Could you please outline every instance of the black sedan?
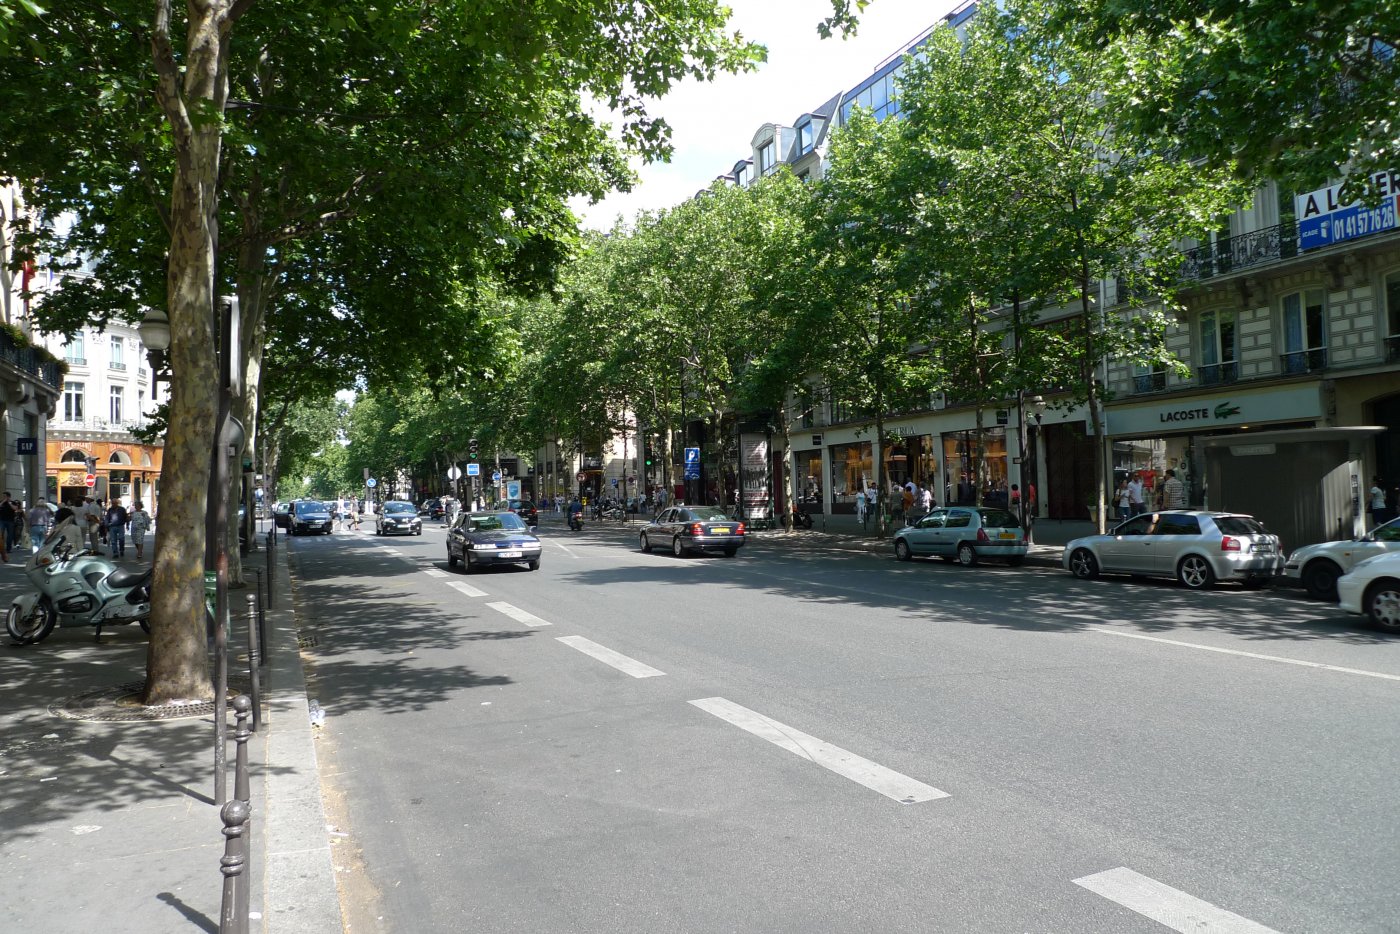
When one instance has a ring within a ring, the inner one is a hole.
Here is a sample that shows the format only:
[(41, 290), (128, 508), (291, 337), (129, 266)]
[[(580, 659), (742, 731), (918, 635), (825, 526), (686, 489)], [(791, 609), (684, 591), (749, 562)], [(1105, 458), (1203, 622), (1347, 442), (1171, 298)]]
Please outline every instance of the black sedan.
[(403, 534), (422, 535), (422, 521), (412, 503), (404, 501), (388, 501), (383, 504), (377, 519), (376, 535)]
[(746, 530), (744, 523), (733, 519), (718, 507), (676, 506), (664, 510), (642, 529), (640, 536), (641, 549), (648, 552), (657, 547), (668, 547), (675, 556), (682, 557), (688, 552), (720, 551), (727, 557), (733, 557), (745, 542)]
[(310, 500), (299, 500), (292, 503), (289, 529), (292, 535), (307, 534), (330, 534), (333, 526), (331, 510), (324, 502)]
[(538, 526), (538, 511), (532, 500), (510, 500), (507, 507), (509, 511), (518, 515), (528, 526)]
[(538, 538), (519, 516), (510, 512), (462, 513), (449, 531), (447, 543), (448, 565), (455, 568), (460, 560), (468, 572), (484, 567), (507, 564), (526, 564), (530, 570), (538, 570), (542, 547)]

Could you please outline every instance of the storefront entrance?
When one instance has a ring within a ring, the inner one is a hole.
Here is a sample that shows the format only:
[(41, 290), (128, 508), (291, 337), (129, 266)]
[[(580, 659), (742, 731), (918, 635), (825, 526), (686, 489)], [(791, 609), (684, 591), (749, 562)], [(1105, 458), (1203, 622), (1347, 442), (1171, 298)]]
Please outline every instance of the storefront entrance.
[(1047, 490), (1038, 493), (1047, 508), (1046, 516), (1052, 519), (1085, 520), (1090, 518), (1090, 504), (1095, 501), (1095, 459), (1099, 457), (1098, 448), (1093, 439), (1086, 435), (1082, 421), (1044, 425), (1040, 430), (1045, 450), (1045, 478)]

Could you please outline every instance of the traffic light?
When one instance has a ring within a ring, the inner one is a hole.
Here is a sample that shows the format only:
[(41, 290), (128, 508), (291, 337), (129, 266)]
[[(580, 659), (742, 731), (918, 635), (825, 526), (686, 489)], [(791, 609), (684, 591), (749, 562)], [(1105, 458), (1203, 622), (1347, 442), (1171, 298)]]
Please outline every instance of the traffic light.
[(470, 460), (475, 461), (478, 459), (479, 449), (479, 444), (477, 438), (471, 438), (469, 441), (469, 448), (468, 455)]

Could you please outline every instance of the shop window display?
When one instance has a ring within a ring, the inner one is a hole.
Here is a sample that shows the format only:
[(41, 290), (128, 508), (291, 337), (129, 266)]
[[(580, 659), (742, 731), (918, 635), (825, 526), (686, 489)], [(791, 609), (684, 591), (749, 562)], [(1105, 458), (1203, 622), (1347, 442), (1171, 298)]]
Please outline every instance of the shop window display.
[(855, 494), (862, 484), (871, 485), (873, 481), (872, 443), (867, 441), (847, 444), (838, 444), (830, 446), (831, 464), (831, 496), (833, 513), (855, 513)]
[[(985, 429), (979, 434), (976, 430), (944, 433), (942, 437), (944, 452), (944, 503), (951, 505), (988, 505), (1006, 507), (1008, 502), (1008, 474), (1007, 441), (1004, 427), (994, 426)], [(978, 473), (978, 451), (980, 445), (981, 451), (981, 474)]]

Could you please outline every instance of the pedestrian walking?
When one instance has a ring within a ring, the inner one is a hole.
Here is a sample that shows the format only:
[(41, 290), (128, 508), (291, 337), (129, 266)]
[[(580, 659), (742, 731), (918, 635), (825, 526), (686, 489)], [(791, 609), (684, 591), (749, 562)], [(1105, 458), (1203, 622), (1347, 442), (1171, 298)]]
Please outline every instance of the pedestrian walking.
[(100, 507), (96, 503), (91, 495), (84, 497), (82, 505), (74, 511), (75, 523), (86, 539), (88, 550), (94, 553), (100, 552), (102, 529), (102, 515)]
[(1128, 485), (1131, 515), (1137, 515), (1145, 511), (1144, 486), (1140, 475), (1134, 474)]
[(1389, 511), (1387, 507), (1385, 487), (1382, 478), (1378, 475), (1373, 477), (1373, 484), (1369, 491), (1370, 499), (1370, 508), (1373, 524), (1379, 526), (1389, 519)]
[(1118, 516), (1120, 520), (1125, 520), (1131, 517), (1131, 506), (1132, 506), (1128, 480), (1126, 477), (1121, 479), (1116, 494)]
[(855, 495), (855, 506), (857, 518), (864, 530), (867, 526), (867, 497), (864, 489), (858, 489)]
[(1165, 474), (1162, 492), (1163, 508), (1170, 510), (1175, 509), (1184, 509), (1186, 506), (1185, 487), (1182, 481), (1177, 477), (1174, 469), (1168, 469)]
[(4, 492), (0, 499), (0, 540), (0, 553), (7, 554), (15, 548), (17, 541), (20, 523), (22, 516), (17, 503), (12, 499), (10, 492)]
[(125, 551), (125, 533), (129, 518), (127, 511), (119, 501), (114, 501), (108, 509), (104, 517), (104, 525), (107, 530), (111, 557), (115, 558), (124, 557)]
[(133, 509), (130, 515), (129, 520), (132, 542), (134, 547), (137, 560), (143, 560), (143, 554), (146, 535), (152, 524), (150, 515), (146, 511), (142, 503), (138, 501), (133, 504)]
[(40, 498), (35, 505), (27, 511), (25, 520), (29, 528), (30, 536), (30, 545), (32, 552), (37, 552), (48, 532), (51, 516), (44, 499)]

